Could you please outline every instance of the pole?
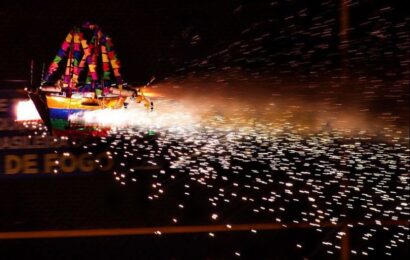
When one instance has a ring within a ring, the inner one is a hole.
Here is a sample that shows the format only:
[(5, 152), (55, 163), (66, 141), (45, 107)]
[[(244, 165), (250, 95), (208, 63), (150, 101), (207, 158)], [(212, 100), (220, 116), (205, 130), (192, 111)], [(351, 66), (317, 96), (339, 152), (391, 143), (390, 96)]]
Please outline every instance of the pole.
[(45, 69), (45, 64), (43, 61), (42, 67), (41, 78), (41, 82), (44, 81)]
[(339, 46), (341, 58), (341, 67), (342, 77), (345, 78), (348, 76), (348, 52), (347, 54), (349, 41), (348, 35), (349, 21), (349, 10), (348, 1), (350, 0), (340, 0), (341, 5), (340, 10), (340, 39)]
[(35, 60), (31, 59), (30, 68), (30, 88), (33, 88), (33, 81), (34, 65), (34, 61)]
[(342, 229), (342, 230), (345, 234), (342, 236), (341, 243), (341, 260), (349, 260), (350, 258), (350, 237), (349, 230), (347, 225), (345, 225)]

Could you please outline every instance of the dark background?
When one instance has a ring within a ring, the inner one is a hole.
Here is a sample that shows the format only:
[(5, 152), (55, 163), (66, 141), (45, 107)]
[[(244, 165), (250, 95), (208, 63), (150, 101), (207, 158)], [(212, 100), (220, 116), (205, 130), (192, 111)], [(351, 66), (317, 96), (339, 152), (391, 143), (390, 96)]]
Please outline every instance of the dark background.
[[(70, 29), (87, 21), (96, 22), (112, 38), (123, 67), (124, 80), (144, 82), (154, 75), (161, 79), (165, 77), (206, 74), (223, 71), (225, 77), (234, 68), (251, 77), (266, 78), (279, 77), (308, 80), (315, 78), (340, 76), (341, 59), (339, 31), (340, 1), (261, 0), (257, 1), (234, 0), (162, 1), (155, 0), (145, 1), (78, 1), (9, 1), (0, 2), (0, 80), (29, 79), (30, 61), (35, 60), (37, 78), (42, 63), (50, 63)], [(0, 183), (1, 204), (0, 226), (3, 231), (50, 229), (88, 228), (169, 224), (169, 214), (164, 214), (178, 197), (172, 196), (155, 210), (144, 200), (144, 184), (124, 188), (115, 183), (111, 175), (95, 176), (60, 176), (19, 179), (2, 179)], [(234, 233), (218, 234), (214, 241), (206, 234), (172, 235), (159, 238), (152, 236), (41, 240), (18, 240), (0, 241), (0, 252), (16, 257), (28, 257), (30, 252), (47, 257), (73, 257), (97, 255), (104, 258), (128, 255), (133, 257), (150, 256), (160, 258), (195, 257), (231, 258), (239, 247), (244, 257), (299, 258), (303, 255), (323, 259), (327, 254), (319, 241), (337, 230), (325, 230), (322, 237), (310, 230), (263, 233), (255, 238), (251, 234)], [(374, 77), (396, 81), (408, 88), (409, 71), (410, 21), (405, 1), (353, 0), (350, 7), (350, 20), (348, 58), (351, 75), (358, 77)], [(195, 208), (183, 223), (198, 219), (201, 212)], [(308, 241), (306, 248), (295, 252), (294, 245), (299, 240)], [(402, 247), (396, 256), (409, 256), (408, 247)], [(383, 252), (375, 252), (374, 256), (380, 256)], [(377, 105), (385, 103), (385, 97)], [(195, 201), (200, 201), (200, 192)], [(371, 81), (365, 78), (365, 85)]]
[[(1, 21), (0, 30), (1, 38), (0, 42), (2, 55), (1, 68), (2, 77), (8, 78), (13, 77), (22, 78), (26, 77), (29, 69), (30, 59), (40, 62), (44, 62), (48, 65), (52, 60), (69, 30), (76, 25), (80, 25), (86, 21), (91, 21), (100, 25), (106, 33), (112, 36), (116, 48), (127, 78), (136, 79), (144, 79), (149, 75), (164, 67), (158, 59), (164, 55), (169, 57), (172, 44), (176, 42), (183, 43), (181, 39), (188, 36), (184, 34), (184, 30), (201, 30), (208, 35), (205, 40), (213, 44), (221, 34), (225, 34), (230, 22), (230, 14), (237, 3), (233, 1), (121, 1), (75, 1), (3, 1), (0, 13)], [(172, 55), (182, 58), (183, 54), (173, 51)]]
[[(107, 34), (111, 35), (123, 67), (124, 79), (130, 81), (145, 81), (153, 75), (162, 77), (189, 72), (197, 73), (233, 68), (265, 75), (289, 75), (293, 77), (305, 77), (314, 74), (332, 76), (340, 67), (339, 33), (340, 9), (340, 1), (298, 1), (294, 0), (278, 1), (273, 0), (247, 1), (243, 0), (169, 1), (132, 1), (128, 0), (108, 1), (10, 1), (6, 0), (1, 2), (0, 15), (0, 79), (28, 79), (31, 58), (35, 61), (37, 75), (42, 63), (49, 65), (69, 30), (75, 25), (80, 25), (86, 21), (92, 21), (100, 25)], [(404, 1), (365, 1), (350, 1), (349, 38), (349, 64), (353, 75), (361, 76), (370, 74), (389, 77), (408, 77), (409, 34), (409, 20)]]

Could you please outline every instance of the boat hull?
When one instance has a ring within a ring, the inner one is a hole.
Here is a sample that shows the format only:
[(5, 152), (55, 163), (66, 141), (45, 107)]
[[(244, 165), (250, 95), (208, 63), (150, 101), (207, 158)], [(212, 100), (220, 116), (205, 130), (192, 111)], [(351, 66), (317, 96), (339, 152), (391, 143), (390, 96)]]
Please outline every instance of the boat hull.
[(96, 99), (94, 98), (80, 97), (82, 98), (71, 98), (60, 96), (51, 96), (47, 95), (46, 97), (50, 120), (50, 124), (54, 132), (56, 129), (60, 132), (66, 130), (95, 131), (99, 126), (86, 125), (71, 125), (69, 119), (71, 115), (82, 112), (103, 109), (118, 109), (123, 107), (125, 101), (123, 97), (105, 97)]
[(50, 95), (45, 93), (29, 93), (29, 96), (35, 105), (40, 114), (41, 117), (47, 127), (52, 134), (60, 136), (63, 135), (78, 135), (85, 134), (83, 135), (103, 136), (107, 135), (109, 128), (102, 128), (97, 125), (92, 125), (72, 124), (70, 121), (70, 116), (77, 113), (102, 109), (119, 109), (124, 106), (125, 98), (120, 96), (113, 96), (97, 98), (87, 97), (67, 97), (54, 95)]

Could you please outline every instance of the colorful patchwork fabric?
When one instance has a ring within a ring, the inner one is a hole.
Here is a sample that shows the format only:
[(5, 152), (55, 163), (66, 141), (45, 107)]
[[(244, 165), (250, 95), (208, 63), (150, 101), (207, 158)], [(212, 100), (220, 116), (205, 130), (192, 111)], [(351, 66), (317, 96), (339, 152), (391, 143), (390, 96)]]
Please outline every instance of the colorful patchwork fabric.
[[(102, 80), (107, 81), (115, 81), (120, 87), (123, 83), (120, 71), (121, 65), (113, 48), (112, 39), (103, 33), (101, 29), (96, 24), (86, 23), (80, 28), (74, 28), (68, 33), (57, 54), (50, 65), (44, 80), (49, 81), (59, 68), (62, 60), (66, 60), (63, 80), (65, 87), (76, 87), (81, 80), (90, 83), (96, 83)], [(83, 35), (91, 35), (88, 41)], [(85, 34), (86, 31), (91, 31), (91, 33)], [(103, 71), (101, 75), (98, 74), (99, 71)], [(87, 74), (82, 72), (88, 70)], [(114, 77), (112, 79), (112, 73)]]

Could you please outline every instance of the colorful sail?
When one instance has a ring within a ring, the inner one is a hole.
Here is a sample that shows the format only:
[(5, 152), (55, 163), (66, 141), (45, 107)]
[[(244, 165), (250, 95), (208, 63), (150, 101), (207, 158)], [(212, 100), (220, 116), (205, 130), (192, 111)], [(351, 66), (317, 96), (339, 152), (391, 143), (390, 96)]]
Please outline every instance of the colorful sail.
[[(121, 66), (114, 48), (111, 38), (102, 32), (102, 31), (96, 24), (86, 23), (80, 28), (77, 27), (71, 30), (63, 42), (59, 51), (50, 65), (44, 80), (49, 81), (59, 68), (63, 60), (66, 60), (66, 65), (63, 77), (63, 81), (64, 87), (76, 88), (81, 81), (93, 85), (102, 81), (115, 82), (120, 89), (123, 83), (120, 71)], [(84, 35), (88, 35), (89, 39)]]

